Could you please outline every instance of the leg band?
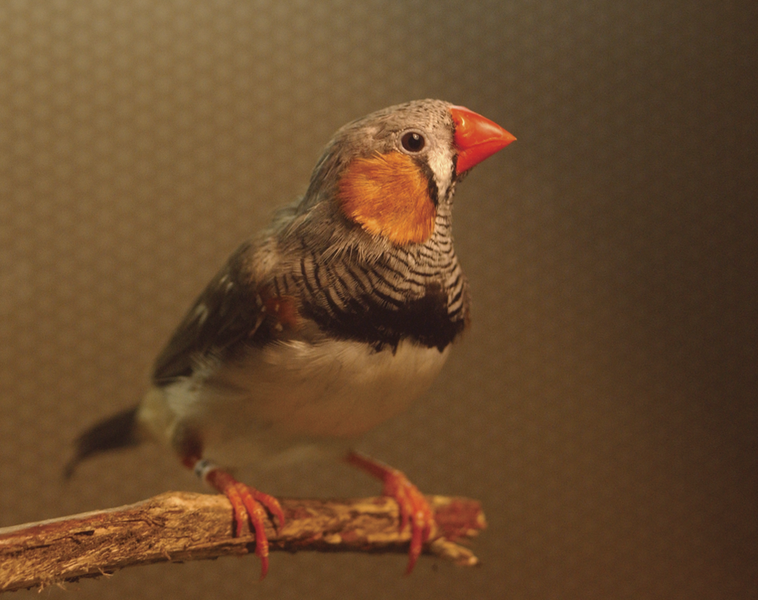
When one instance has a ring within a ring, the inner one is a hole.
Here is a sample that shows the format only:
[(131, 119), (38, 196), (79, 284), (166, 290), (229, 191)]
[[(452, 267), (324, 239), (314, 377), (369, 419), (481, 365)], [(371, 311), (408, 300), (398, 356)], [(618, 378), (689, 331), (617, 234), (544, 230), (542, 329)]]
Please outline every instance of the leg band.
[(206, 459), (200, 459), (194, 464), (193, 471), (198, 478), (205, 481), (208, 473), (217, 467), (214, 463)]

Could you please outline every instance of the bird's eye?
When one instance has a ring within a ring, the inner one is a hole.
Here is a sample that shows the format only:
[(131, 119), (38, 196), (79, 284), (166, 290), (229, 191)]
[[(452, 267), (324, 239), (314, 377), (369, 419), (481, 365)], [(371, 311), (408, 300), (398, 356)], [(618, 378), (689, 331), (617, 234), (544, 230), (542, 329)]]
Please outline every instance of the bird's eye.
[(420, 152), (425, 147), (425, 138), (420, 133), (411, 131), (404, 134), (401, 139), (401, 144), (406, 151), (414, 153)]

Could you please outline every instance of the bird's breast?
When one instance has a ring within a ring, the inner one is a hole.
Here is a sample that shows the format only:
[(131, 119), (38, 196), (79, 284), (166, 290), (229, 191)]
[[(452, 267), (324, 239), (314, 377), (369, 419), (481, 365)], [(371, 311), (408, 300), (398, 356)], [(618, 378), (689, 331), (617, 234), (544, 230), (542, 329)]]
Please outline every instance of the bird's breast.
[(427, 389), (444, 364), (450, 350), (424, 347), (404, 340), (393, 352), (390, 348), (378, 352), (361, 342), (332, 340), (318, 343), (291, 341), (277, 343), (251, 351), (232, 364), (221, 367), (200, 386), (187, 418), (199, 423), (206, 446), (222, 445), (244, 437), (256, 447), (255, 453), (266, 454), (285, 449), (306, 439), (353, 438), (404, 411), (408, 405)]

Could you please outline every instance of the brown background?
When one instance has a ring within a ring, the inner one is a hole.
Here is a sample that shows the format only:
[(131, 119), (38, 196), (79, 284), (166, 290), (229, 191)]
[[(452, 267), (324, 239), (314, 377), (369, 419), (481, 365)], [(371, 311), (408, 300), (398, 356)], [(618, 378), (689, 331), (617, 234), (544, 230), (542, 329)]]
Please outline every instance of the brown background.
[[(475, 544), (485, 567), (466, 571), (425, 557), (411, 577), (403, 578), (404, 557), (273, 555), (270, 578), (257, 585), (258, 564), (252, 558), (124, 570), (112, 578), (72, 585), (77, 598), (719, 598), (757, 598), (758, 491), (757, 196), (756, 136), (758, 4), (752, 1), (404, 1), (2, 0), (0, 9), (0, 526), (137, 501), (167, 489), (203, 489), (157, 446), (91, 461), (68, 486), (59, 477), (73, 438), (86, 424), (134, 403), (144, 391), (151, 362), (190, 302), (238, 242), (264, 224), (276, 206), (301, 194), (322, 145), (346, 121), (387, 105), (419, 97), (441, 97), (483, 113), (513, 132), (520, 140), (476, 169), (456, 195), (457, 250), (471, 279), (475, 325), (432, 390), (410, 413), (363, 439), (360, 448), (405, 470), (424, 491), (481, 498), (491, 526)], [(332, 463), (280, 472), (255, 482), (276, 494), (336, 496), (375, 494), (379, 486), (361, 474)], [(48, 597), (72, 597), (54, 588)]]

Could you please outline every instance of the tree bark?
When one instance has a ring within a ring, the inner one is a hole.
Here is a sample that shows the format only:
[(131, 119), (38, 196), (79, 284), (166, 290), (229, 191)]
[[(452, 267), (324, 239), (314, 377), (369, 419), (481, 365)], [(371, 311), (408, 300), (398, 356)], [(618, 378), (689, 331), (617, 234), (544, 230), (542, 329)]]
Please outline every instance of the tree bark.
[[(135, 504), (36, 523), (0, 529), (0, 591), (9, 591), (49, 585), (112, 573), (124, 567), (163, 562), (180, 562), (251, 553), (255, 550), (254, 535), (233, 536), (230, 505), (224, 496), (179, 492), (169, 492)], [(407, 552), (410, 530), (400, 531), (397, 503), (388, 497), (373, 498), (345, 500), (281, 499), (287, 523), (281, 530), (275, 530), (269, 521), (266, 526), (271, 550), (299, 551), (303, 550), (376, 553)], [(472, 537), (487, 525), (478, 502), (470, 499), (428, 496), (435, 514), (437, 529), (423, 551), (468, 566), (478, 565), (478, 560), (468, 548), (459, 545), (454, 541)]]

